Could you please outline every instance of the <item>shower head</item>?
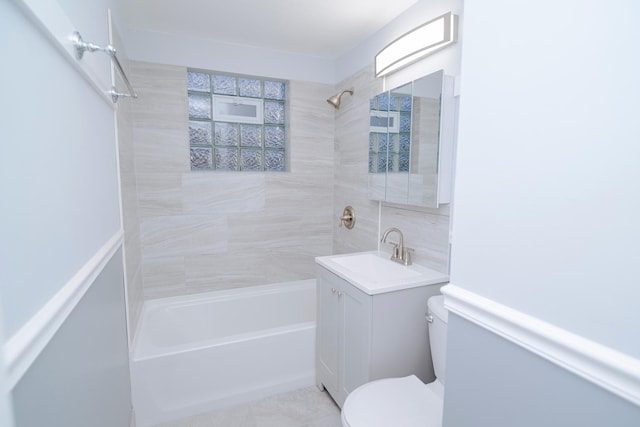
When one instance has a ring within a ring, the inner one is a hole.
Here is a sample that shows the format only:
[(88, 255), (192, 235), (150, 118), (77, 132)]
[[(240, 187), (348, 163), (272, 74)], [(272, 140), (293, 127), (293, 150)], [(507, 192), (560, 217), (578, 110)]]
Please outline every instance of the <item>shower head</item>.
[(354, 92), (354, 88), (349, 88), (351, 89), (346, 89), (341, 91), (340, 93), (333, 96), (327, 99), (327, 102), (332, 105), (335, 109), (339, 109), (340, 104), (342, 95), (346, 92), (348, 92), (352, 96)]

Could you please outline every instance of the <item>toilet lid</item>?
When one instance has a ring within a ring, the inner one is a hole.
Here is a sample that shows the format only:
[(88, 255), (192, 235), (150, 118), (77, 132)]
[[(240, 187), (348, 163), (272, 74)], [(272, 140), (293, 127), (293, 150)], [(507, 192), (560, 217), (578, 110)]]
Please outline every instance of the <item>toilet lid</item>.
[(442, 398), (423, 383), (415, 375), (402, 378), (395, 378), (378, 380), (362, 385), (348, 395), (342, 410), (342, 420), (345, 427), (442, 427)]

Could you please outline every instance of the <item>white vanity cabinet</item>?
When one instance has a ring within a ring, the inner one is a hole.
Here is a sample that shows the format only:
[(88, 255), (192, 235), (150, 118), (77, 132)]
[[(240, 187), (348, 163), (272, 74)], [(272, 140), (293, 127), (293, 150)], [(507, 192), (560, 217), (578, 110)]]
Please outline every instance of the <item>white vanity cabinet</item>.
[(369, 331), (372, 306), (369, 296), (342, 279), (325, 269), (318, 267), (317, 284), (317, 341), (316, 372), (318, 387), (324, 386), (338, 404), (342, 405), (348, 393), (356, 387), (368, 381), (371, 337)]
[(441, 286), (446, 280), (446, 275), (437, 283), (429, 283), (386, 292), (378, 290), (371, 294), (327, 268), (328, 264), (319, 258), (317, 269), (317, 331), (316, 382), (319, 388), (325, 388), (341, 408), (348, 394), (360, 385), (375, 379), (405, 376), (414, 374), (426, 383), (434, 379), (428, 340), (428, 333), (426, 320), (427, 300), (430, 296), (437, 295)]

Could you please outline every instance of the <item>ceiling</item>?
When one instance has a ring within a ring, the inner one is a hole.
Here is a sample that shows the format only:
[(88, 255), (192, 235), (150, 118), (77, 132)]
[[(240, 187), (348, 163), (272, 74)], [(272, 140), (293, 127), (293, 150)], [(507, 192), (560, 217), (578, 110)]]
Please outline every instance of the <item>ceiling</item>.
[(244, 45), (329, 59), (335, 59), (361, 43), (419, 0), (118, 0), (121, 17), (127, 27), (134, 29), (204, 38), (219, 42)]

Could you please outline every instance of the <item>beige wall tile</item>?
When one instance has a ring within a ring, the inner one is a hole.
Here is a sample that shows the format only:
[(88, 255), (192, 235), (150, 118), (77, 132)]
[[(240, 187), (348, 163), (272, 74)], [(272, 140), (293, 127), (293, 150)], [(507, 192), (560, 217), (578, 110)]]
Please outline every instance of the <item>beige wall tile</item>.
[(147, 63), (131, 61), (131, 80), (139, 95), (134, 104), (134, 124), (136, 128), (159, 129), (174, 129), (183, 130), (187, 129), (188, 116), (187, 111), (186, 80), (186, 69), (182, 67)]
[(183, 213), (182, 198), (182, 174), (167, 172), (159, 172), (155, 173), (150, 173), (138, 174), (137, 179), (137, 201), (141, 218), (147, 218), (155, 216), (172, 215), (178, 215)]
[(226, 217), (199, 215), (175, 215), (173, 216), (162, 216), (145, 218), (141, 223), (141, 234), (142, 252), (145, 259), (152, 257), (159, 257), (182, 256), (202, 254), (223, 253), (228, 249), (228, 229)]
[(137, 186), (137, 203), (139, 207), (145, 296), (154, 297), (239, 286), (246, 286), (314, 277), (314, 257), (331, 253), (332, 184), (333, 170), (334, 113), (325, 101), (333, 90), (331, 86), (314, 83), (290, 82), (288, 89), (288, 133), (289, 173), (247, 173), (190, 171), (185, 68), (136, 62), (132, 66), (136, 86), (140, 93), (141, 102), (135, 104), (133, 114)]
[(174, 257), (144, 257), (142, 265), (144, 295), (145, 299), (179, 295), (185, 293), (186, 286), (185, 271), (185, 256), (176, 256)]
[[(314, 257), (334, 253), (343, 253), (378, 249), (379, 229), (397, 226), (407, 235), (407, 245), (415, 248), (414, 260), (442, 271), (448, 270), (448, 241), (449, 209), (427, 210), (402, 206), (384, 206), (368, 198), (368, 127), (369, 99), (382, 90), (382, 80), (373, 78), (371, 70), (364, 70), (335, 86), (295, 81), (288, 85), (288, 139), (289, 171), (284, 173), (247, 173), (190, 171), (185, 68), (144, 63), (132, 63), (132, 71), (143, 100), (132, 107), (136, 187), (128, 184), (126, 192), (135, 191), (135, 200), (139, 210), (142, 274), (145, 298), (248, 286), (314, 277)], [(356, 227), (351, 230), (339, 227), (338, 219), (347, 204), (356, 209)], [(334, 109), (324, 101), (341, 88), (355, 87), (354, 96), (345, 95), (340, 110)]]
[(212, 172), (204, 171), (182, 174), (181, 179), (181, 192), (184, 214), (209, 214), (226, 215), (247, 212), (257, 212), (264, 209), (267, 194), (265, 173)]
[(139, 174), (150, 173), (184, 173), (190, 171), (188, 133), (187, 128), (179, 129), (161, 129), (134, 127), (134, 138), (136, 162), (136, 171)]
[[(334, 92), (345, 88), (354, 87), (354, 96), (344, 95), (340, 109), (335, 111), (335, 129), (334, 176), (334, 212), (332, 224), (333, 230), (333, 253), (344, 253), (374, 250), (378, 247), (377, 238), (378, 234), (379, 206), (378, 202), (369, 200), (367, 195), (368, 181), (369, 99), (381, 90), (381, 83), (374, 80), (372, 72), (365, 69), (337, 85)], [(338, 220), (347, 204), (355, 208), (356, 226), (350, 230), (340, 227)]]

